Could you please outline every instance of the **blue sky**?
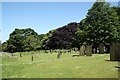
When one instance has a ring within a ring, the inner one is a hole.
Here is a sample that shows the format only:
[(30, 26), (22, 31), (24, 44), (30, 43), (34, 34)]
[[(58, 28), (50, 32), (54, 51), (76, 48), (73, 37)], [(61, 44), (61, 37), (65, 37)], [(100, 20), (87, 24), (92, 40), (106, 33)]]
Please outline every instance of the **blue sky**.
[[(2, 5), (2, 42), (3, 42), (9, 39), (9, 34), (15, 30), (15, 28), (21, 28), (19, 29), (27, 28), (31, 28), (35, 30), (38, 34), (42, 34), (46, 33), (50, 30), (55, 29), (59, 27), (63, 26), (71, 22), (80, 22), (80, 20), (84, 19), (87, 13), (87, 10), (90, 9), (93, 4), (93, 2), (3, 2)], [(117, 1), (116, 3), (112, 3), (112, 5), (117, 5)]]

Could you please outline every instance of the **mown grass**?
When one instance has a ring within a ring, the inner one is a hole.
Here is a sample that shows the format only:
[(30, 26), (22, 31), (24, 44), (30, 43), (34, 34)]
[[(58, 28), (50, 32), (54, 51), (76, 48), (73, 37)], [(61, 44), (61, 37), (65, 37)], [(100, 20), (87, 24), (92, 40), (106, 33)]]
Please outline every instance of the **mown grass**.
[[(22, 57), (19, 56), (19, 53), (14, 53), (16, 56), (11, 57), (11, 55), (8, 56), (8, 53), (3, 53), (2, 60), (2, 77), (5, 78), (118, 78), (118, 72), (117, 68), (113, 67), (118, 65), (118, 62), (113, 62), (109, 61), (109, 54), (93, 54), (93, 56), (91, 57), (86, 56), (76, 57), (72, 57), (72, 54), (76, 54), (74, 53), (69, 53), (63, 54), (62, 53), (61, 58), (57, 58), (57, 53), (53, 53), (53, 54), (41, 52), (35, 51), (37, 52), (31, 52), (35, 54), (32, 54), (30, 52), (25, 52), (20, 54), (22, 54)], [(32, 62), (31, 57), (33, 55), (34, 57)]]

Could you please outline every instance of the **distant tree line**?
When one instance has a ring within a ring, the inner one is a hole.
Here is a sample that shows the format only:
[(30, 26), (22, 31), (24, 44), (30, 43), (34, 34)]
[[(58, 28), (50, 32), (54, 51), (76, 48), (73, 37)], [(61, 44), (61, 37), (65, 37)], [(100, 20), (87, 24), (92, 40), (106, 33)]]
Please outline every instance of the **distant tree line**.
[(70, 49), (75, 47), (80, 48), (81, 45), (86, 44), (90, 44), (97, 52), (97, 48), (100, 43), (104, 44), (107, 49), (107, 52), (109, 52), (109, 47), (111, 44), (120, 42), (120, 7), (112, 6), (110, 6), (110, 4), (106, 2), (95, 2), (91, 8), (88, 11), (86, 18), (80, 21), (80, 23), (73, 22), (69, 24), (54, 30), (52, 30), (45, 34), (37, 34), (34, 30), (30, 28), (24, 29), (15, 29), (10, 35), (9, 39), (5, 42), (2, 45), (2, 47), (3, 51), (12, 52), (17, 52), (28, 51), (44, 49)]

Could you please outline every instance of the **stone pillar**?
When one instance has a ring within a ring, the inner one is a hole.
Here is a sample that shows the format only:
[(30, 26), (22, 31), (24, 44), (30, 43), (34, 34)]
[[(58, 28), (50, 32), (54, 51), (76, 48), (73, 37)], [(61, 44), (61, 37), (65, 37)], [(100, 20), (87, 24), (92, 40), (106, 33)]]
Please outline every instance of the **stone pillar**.
[(100, 43), (99, 46), (99, 52), (100, 54), (104, 54), (104, 44)]
[(84, 56), (85, 54), (85, 46), (83, 44), (80, 48), (79, 56), (80, 54), (80, 56)]
[(86, 56), (92, 56), (92, 45), (86, 45)]

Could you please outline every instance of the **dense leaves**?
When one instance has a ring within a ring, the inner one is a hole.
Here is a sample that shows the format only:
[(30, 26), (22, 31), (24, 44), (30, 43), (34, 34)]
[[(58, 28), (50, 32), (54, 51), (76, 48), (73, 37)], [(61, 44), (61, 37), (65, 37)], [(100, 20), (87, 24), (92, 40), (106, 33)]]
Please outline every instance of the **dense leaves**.
[(105, 45), (109, 45), (113, 43), (114, 42), (118, 42), (119, 34), (118, 36), (119, 31), (118, 31), (120, 26), (119, 21), (119, 16), (117, 11), (119, 10), (116, 10), (111, 7), (110, 6), (108, 3), (104, 2), (96, 2), (88, 11), (86, 18), (81, 21), (78, 29), (77, 30), (76, 34), (79, 41), (80, 42), (88, 44), (92, 44), (94, 47), (98, 47), (99, 44), (102, 43)]
[(39, 36), (38, 35), (35, 31), (30, 28), (26, 28), (28, 29), (15, 29), (15, 31), (13, 31), (10, 35), (10, 36), (9, 40), (4, 43), (3, 44), (3, 49), (4, 51), (15, 52), (29, 51), (38, 49), (39, 48), (40, 48)]
[(52, 35), (53, 36), (49, 37), (49, 41), (47, 42), (45, 46), (48, 48), (46, 49), (67, 49), (73, 47), (73, 42), (76, 30), (76, 28), (78, 24), (73, 22), (74, 23), (69, 23), (69, 24), (55, 30)]

